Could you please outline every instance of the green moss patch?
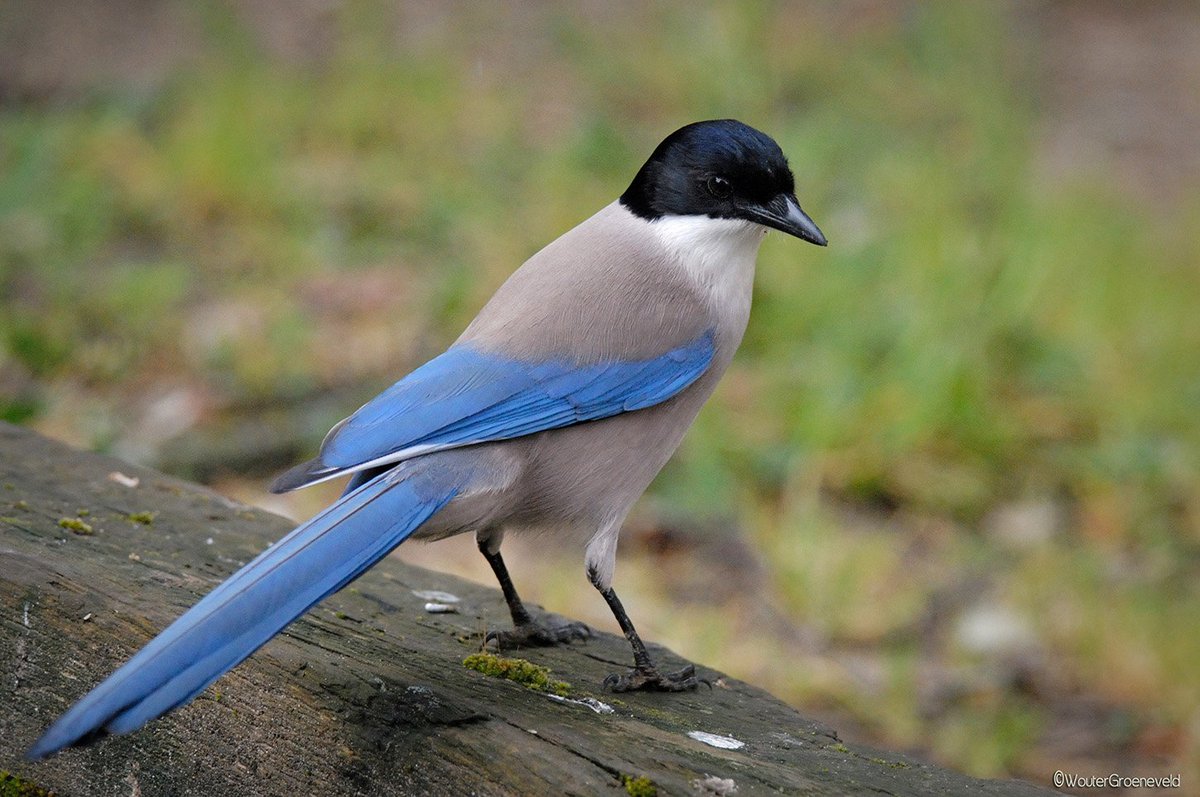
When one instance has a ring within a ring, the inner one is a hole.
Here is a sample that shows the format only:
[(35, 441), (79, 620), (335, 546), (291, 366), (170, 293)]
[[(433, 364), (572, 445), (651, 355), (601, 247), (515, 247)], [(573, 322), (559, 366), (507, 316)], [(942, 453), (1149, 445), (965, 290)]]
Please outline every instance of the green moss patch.
[(491, 653), (481, 652), (470, 655), (463, 660), (463, 666), (492, 677), (502, 678), (520, 683), (528, 688), (561, 696), (568, 696), (571, 687), (567, 682), (555, 680), (550, 677), (550, 670), (523, 659), (501, 657)]
[(626, 791), (632, 797), (657, 797), (658, 793), (657, 788), (653, 781), (649, 778), (645, 776), (636, 777), (628, 775), (622, 775), (621, 778)]
[(21, 778), (5, 770), (0, 770), (0, 797), (55, 797), (55, 793), (49, 790)]
[(79, 518), (71, 518), (65, 517), (58, 520), (58, 525), (63, 528), (71, 531), (76, 534), (83, 535), (90, 535), (94, 533), (91, 525)]

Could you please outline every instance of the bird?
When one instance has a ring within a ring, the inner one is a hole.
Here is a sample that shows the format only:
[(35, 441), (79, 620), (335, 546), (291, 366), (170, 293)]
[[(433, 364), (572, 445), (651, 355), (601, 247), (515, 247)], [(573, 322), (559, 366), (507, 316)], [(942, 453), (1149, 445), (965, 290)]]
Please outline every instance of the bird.
[(499, 549), (506, 533), (540, 532), (577, 535), (584, 544), (585, 576), (606, 601), (632, 648), (633, 668), (609, 676), (602, 685), (611, 691), (696, 689), (695, 667), (665, 673), (656, 666), (612, 586), (618, 535), (625, 516), (672, 454), (730, 363), (748, 324), (757, 253), (769, 229), (824, 247), (827, 239), (799, 204), (789, 163), (775, 139), (737, 120), (723, 119), (691, 123), (663, 138), (620, 197), (537, 252), (508, 277), (452, 346), (380, 393), (328, 432), (316, 457), (285, 472), (270, 488), (279, 493), (349, 475), (341, 497), (221, 583), (55, 721), (27, 752), (31, 760), (129, 731), (187, 703), (319, 601), (344, 587), (408, 538), (433, 540), (470, 532), (494, 572), (506, 601), (514, 627), (488, 636), (498, 645), (548, 645), (587, 637), (586, 626), (535, 619), (516, 591)]

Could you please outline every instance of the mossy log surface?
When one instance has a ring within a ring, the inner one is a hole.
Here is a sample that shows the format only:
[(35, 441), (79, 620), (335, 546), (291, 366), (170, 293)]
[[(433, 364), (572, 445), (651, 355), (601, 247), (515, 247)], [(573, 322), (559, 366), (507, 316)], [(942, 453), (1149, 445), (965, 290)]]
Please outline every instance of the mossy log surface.
[[(606, 674), (626, 667), (631, 655), (624, 639), (602, 633), (585, 644), (510, 653), (551, 669), (551, 678), (569, 682), (571, 703), (462, 665), (465, 657), (478, 651), (484, 630), (509, 622), (498, 591), (387, 559), (340, 593), (324, 601), (190, 704), (141, 730), (31, 764), (22, 753), (52, 720), (228, 574), (291, 528), (288, 520), (229, 501), (209, 490), (101, 455), (79, 452), (18, 427), (0, 424), (0, 768), (61, 795), (300, 795), (701, 794), (777, 794), (1011, 795), (1043, 793), (1027, 783), (977, 780), (900, 755), (842, 743), (832, 730), (803, 716), (761, 690), (700, 666), (713, 688), (682, 694), (607, 694), (599, 687)], [(429, 614), (416, 591), (441, 590), (459, 596), (458, 614)], [(730, 737), (744, 746), (726, 750), (688, 736), (691, 731)], [(668, 650), (654, 649), (664, 666), (685, 664)], [(604, 701), (613, 711), (599, 714), (585, 699)]]

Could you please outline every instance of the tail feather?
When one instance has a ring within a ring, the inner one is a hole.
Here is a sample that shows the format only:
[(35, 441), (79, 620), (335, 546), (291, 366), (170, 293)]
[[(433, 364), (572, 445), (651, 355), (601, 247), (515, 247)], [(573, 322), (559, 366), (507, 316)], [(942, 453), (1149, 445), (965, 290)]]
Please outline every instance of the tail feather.
[(428, 468), (419, 459), (405, 463), (371, 480), (280, 540), (208, 594), (107, 679), (60, 717), (26, 754), (31, 759), (42, 758), (64, 748), (88, 743), (105, 735), (127, 733), (187, 702), (227, 671), (237, 665), (313, 605), (353, 580), (403, 541), (462, 490), (469, 475), (458, 468)]

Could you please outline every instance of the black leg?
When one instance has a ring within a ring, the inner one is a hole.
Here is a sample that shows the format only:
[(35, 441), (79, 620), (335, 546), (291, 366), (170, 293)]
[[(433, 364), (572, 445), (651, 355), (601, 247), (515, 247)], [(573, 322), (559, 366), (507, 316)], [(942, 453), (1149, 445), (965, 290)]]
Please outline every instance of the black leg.
[(491, 552), (486, 542), (480, 541), (477, 546), (491, 567), (499, 583), (515, 627), (510, 631), (492, 631), (487, 634), (485, 642), (495, 641), (498, 647), (549, 646), (565, 643), (578, 639), (583, 640), (591, 637), (591, 630), (583, 623), (569, 623), (557, 626), (551, 626), (536, 622), (525, 607), (514, 586), (505, 564), (498, 550)]
[(532, 623), (532, 618), (524, 606), (512, 582), (508, 570), (498, 550), (493, 553), (488, 550), (488, 546), (481, 541), (478, 546), (480, 551), (491, 567), (498, 581), (511, 614), (514, 626), (528, 625)]
[(680, 691), (696, 689), (701, 681), (696, 677), (694, 665), (689, 665), (676, 672), (662, 673), (655, 667), (646, 648), (612, 587), (602, 588), (593, 582), (605, 599), (633, 650), (635, 667), (624, 675), (612, 674), (605, 679), (604, 686), (611, 691), (620, 692), (639, 690)]

